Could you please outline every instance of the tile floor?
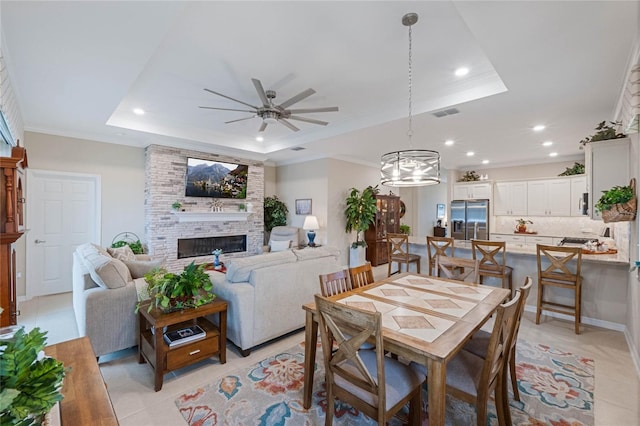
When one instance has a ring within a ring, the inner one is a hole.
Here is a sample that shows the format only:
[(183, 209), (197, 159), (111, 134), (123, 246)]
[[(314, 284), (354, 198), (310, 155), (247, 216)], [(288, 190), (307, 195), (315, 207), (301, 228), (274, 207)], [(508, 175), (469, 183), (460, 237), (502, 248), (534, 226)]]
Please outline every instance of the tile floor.
[[(147, 364), (137, 364), (137, 352), (132, 349), (122, 351), (100, 358), (100, 365), (112, 402), (121, 425), (144, 426), (185, 425), (174, 403), (176, 397), (199, 386), (208, 384), (220, 375), (245, 367), (304, 340), (304, 332), (296, 332), (253, 351), (249, 357), (243, 358), (233, 344), (228, 344), (227, 363), (223, 365), (213, 359), (167, 374), (161, 391), (153, 392), (153, 372)], [(535, 343), (540, 343), (595, 359), (595, 424), (599, 426), (640, 426), (640, 380), (634, 366), (623, 333), (583, 325), (581, 336), (573, 333), (573, 323), (546, 317), (539, 326), (534, 325), (534, 314), (526, 312), (520, 331), (520, 338)], [(36, 298), (19, 304), (21, 312), (19, 322), (29, 329), (36, 326), (48, 331), (48, 343), (52, 344), (78, 337), (73, 311), (71, 293), (66, 293)], [(376, 268), (376, 277), (386, 273), (386, 266)]]

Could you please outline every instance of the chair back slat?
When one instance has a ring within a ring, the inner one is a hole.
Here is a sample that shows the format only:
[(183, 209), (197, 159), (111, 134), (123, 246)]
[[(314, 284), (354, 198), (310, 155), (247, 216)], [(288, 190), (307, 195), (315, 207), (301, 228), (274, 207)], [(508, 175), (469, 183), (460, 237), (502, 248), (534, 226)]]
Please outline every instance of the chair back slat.
[[(562, 281), (574, 283), (578, 282), (581, 272), (582, 251), (581, 247), (563, 247), (543, 245), (538, 244), (536, 247), (537, 253), (538, 270), (539, 278), (543, 280)], [(548, 262), (548, 266), (543, 269), (543, 264)]]
[(504, 274), (506, 263), (506, 243), (501, 241), (472, 240), (472, 249), (473, 259), (479, 259), (479, 270), (494, 272), (497, 274)]
[[(519, 331), (520, 325), (525, 308), (527, 299), (533, 284), (533, 279), (528, 275), (525, 280), (525, 284), (517, 290), (520, 294), (520, 304), (516, 318), (516, 322), (514, 331), (514, 335), (511, 346), (512, 351), (515, 348)], [(511, 356), (515, 356), (514, 352)]]
[(479, 260), (445, 256), (437, 256), (436, 258), (436, 265), (437, 275), (446, 278), (461, 281), (466, 281), (477, 284), (478, 282)]
[[(450, 237), (444, 237), (426, 236), (427, 244), (427, 252), (429, 265), (431, 270), (435, 269), (435, 264), (436, 256), (448, 256), (455, 257), (455, 252), (454, 239)], [(448, 255), (447, 250), (451, 251)]]
[(349, 268), (349, 272), (351, 283), (353, 288), (359, 288), (370, 284), (374, 282), (374, 277), (372, 267), (370, 262), (366, 262), (364, 265), (356, 266), (358, 267)]
[(320, 287), (322, 296), (327, 297), (337, 295), (353, 289), (348, 270), (345, 269), (337, 272), (319, 275)]
[(387, 233), (388, 254), (390, 258), (403, 259), (408, 262), (409, 258), (408, 234)]

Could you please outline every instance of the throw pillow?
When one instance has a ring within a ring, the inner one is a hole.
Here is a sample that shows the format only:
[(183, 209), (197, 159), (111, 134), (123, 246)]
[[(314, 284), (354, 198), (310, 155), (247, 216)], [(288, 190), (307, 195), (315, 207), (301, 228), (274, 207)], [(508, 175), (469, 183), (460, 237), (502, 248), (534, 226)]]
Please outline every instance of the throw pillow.
[(286, 240), (284, 241), (271, 241), (270, 244), (271, 252), (277, 252), (286, 250), (290, 248), (291, 244), (291, 240)]
[(128, 267), (132, 277), (135, 279), (139, 278), (143, 278), (146, 273), (155, 268), (161, 267), (164, 262), (164, 259), (159, 259), (157, 260), (144, 261), (140, 260), (123, 260), (124, 264)]
[(108, 253), (114, 258), (118, 259), (122, 261), (132, 261), (136, 260), (135, 255), (132, 250), (128, 245), (116, 248), (110, 248), (112, 247), (107, 248)]

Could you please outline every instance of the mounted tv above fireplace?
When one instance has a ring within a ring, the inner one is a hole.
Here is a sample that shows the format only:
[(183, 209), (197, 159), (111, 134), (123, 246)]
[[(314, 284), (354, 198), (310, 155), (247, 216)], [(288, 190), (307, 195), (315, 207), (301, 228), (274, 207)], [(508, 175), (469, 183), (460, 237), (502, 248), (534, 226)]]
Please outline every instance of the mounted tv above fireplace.
[(248, 170), (248, 165), (230, 163), (206, 160), (194, 158), (188, 158), (187, 163), (186, 186), (185, 195), (188, 197), (201, 197), (245, 199), (246, 197)]

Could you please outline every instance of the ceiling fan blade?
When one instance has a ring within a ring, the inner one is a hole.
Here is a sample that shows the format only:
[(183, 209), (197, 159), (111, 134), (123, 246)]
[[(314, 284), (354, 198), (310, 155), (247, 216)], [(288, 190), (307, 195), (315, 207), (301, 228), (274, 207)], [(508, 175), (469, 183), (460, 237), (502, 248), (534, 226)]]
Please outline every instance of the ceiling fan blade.
[(257, 110), (259, 108), (257, 107), (252, 105), (236, 99), (230, 97), (225, 95), (206, 88), (203, 89), (208, 92), (225, 98), (242, 104), (248, 106)]
[(268, 107), (269, 106), (269, 102), (264, 89), (259, 79), (252, 78), (252, 81), (257, 91), (260, 98), (263, 103), (264, 107)]
[(330, 123), (323, 121), (298, 116), (288, 116), (287, 118), (292, 120), (296, 120), (311, 123), (325, 126)]
[(312, 89), (310, 88), (306, 90), (291, 98), (279, 105), (280, 108), (285, 109), (289, 106), (294, 104), (310, 96), (315, 93), (317, 93)]
[(286, 119), (281, 118), (277, 121), (280, 123), (284, 125), (293, 131), (299, 131), (300, 129), (295, 126), (286, 120)]
[(263, 121), (259, 129), (259, 132), (263, 132), (266, 128), (268, 124), (267, 122)]
[(286, 113), (294, 114), (299, 113), (307, 113), (328, 112), (332, 112), (339, 111), (339, 107), (322, 107), (318, 108), (296, 109), (289, 110), (283, 111)]
[(229, 121), (226, 121), (225, 124), (228, 124), (240, 121), (242, 121), (255, 118), (256, 116), (254, 115), (252, 116), (243, 118)]
[(199, 108), (206, 109), (220, 110), (231, 111), (244, 112), (255, 113), (258, 111), (245, 110), (237, 109), (223, 108), (213, 107), (203, 106), (199, 106)]

